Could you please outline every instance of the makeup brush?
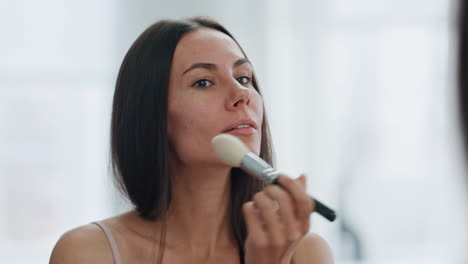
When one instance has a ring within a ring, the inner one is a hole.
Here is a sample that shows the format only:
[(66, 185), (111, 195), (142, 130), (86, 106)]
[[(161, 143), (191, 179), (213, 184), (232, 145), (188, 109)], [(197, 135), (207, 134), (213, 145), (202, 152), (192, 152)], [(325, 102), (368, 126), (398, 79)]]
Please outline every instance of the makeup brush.
[[(235, 167), (239, 167), (245, 171), (250, 175), (260, 177), (266, 180), (270, 183), (279, 185), (278, 180), (279, 172), (265, 161), (250, 151), (240, 139), (230, 134), (220, 134), (212, 139), (212, 146), (217, 156), (226, 164)], [(334, 211), (311, 196), (315, 203), (315, 211), (327, 219), (332, 222), (336, 219), (336, 215)]]

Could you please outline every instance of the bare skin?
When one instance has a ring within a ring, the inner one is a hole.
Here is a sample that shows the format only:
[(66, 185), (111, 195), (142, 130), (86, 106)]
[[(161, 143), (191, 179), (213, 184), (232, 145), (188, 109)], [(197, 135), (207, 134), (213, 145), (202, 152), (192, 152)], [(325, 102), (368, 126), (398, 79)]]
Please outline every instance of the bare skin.
[[(164, 263), (239, 263), (238, 249), (231, 231), (229, 214), (230, 168), (219, 161), (211, 149), (210, 140), (235, 121), (249, 119), (256, 123), (256, 131), (251, 135), (238, 137), (255, 153), (260, 153), (261, 127), (263, 112), (262, 98), (251, 84), (253, 69), (235, 42), (225, 34), (211, 29), (199, 29), (185, 35), (178, 44), (174, 56), (170, 79), (169, 96), (168, 130), (170, 147), (170, 172), (174, 182), (173, 199), (168, 217), (164, 258)], [(310, 214), (314, 209), (314, 205), (305, 192), (305, 176), (294, 180), (283, 175), (280, 179), (281, 186), (269, 186), (255, 195), (253, 201), (244, 204), (243, 211), (248, 229), (248, 235), (245, 247), (245, 263), (287, 264), (294, 258), (295, 263), (333, 263), (330, 251), (324, 239), (309, 233)], [(135, 212), (131, 211), (105, 220), (114, 234), (124, 263), (151, 263), (157, 252), (161, 222), (146, 221), (138, 217)], [(91, 224), (69, 231), (58, 241), (51, 258), (51, 263), (113, 263), (112, 254), (105, 236), (97, 226)], [(276, 211), (272, 201), (277, 201), (280, 209)], [(201, 67), (193, 66), (203, 62)]]

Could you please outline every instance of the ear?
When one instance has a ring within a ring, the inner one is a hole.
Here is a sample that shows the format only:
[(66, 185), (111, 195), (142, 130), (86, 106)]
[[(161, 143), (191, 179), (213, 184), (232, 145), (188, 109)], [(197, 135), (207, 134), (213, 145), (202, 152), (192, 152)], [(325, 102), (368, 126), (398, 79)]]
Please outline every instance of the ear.
[(295, 180), (299, 182), (300, 182), (300, 183), (303, 187), (304, 191), (306, 188), (306, 176), (303, 174), (302, 174)]

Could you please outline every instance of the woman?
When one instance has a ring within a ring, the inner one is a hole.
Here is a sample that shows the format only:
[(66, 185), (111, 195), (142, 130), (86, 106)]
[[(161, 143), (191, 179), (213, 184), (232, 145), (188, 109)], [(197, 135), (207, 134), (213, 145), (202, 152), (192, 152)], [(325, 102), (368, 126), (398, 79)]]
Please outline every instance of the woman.
[(268, 126), (261, 97), (251, 64), (234, 38), (223, 26), (208, 18), (194, 18), (186, 20), (165, 20), (152, 25), (135, 41), (123, 61), (117, 81), (113, 104), (111, 136), (114, 174), (135, 210), (72, 230), (62, 236), (53, 250), (50, 263), (279, 263), (333, 263), (328, 245), (319, 236), (308, 233), (310, 215), (315, 206), (305, 192), (305, 176), (294, 180), (284, 175), (279, 178), (281, 186), (266, 186), (265, 182), (223, 164), (212, 151), (210, 142), (213, 137), (221, 133), (230, 133), (240, 137), (253, 152), (272, 162)]

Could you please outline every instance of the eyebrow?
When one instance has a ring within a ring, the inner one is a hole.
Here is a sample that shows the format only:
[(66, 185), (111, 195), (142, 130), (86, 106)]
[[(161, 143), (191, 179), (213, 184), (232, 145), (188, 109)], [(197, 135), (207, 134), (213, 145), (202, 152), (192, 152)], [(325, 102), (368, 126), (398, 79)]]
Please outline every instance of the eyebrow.
[[(194, 64), (193, 64), (187, 69), (183, 72), (183, 75), (192, 70), (197, 68), (201, 68), (209, 70), (217, 70), (218, 68), (216, 64), (208, 63), (196, 63)], [(245, 63), (249, 63), (251, 66), (251, 62), (246, 58), (242, 58), (233, 63), (233, 68), (234, 68), (238, 67), (243, 64)]]

